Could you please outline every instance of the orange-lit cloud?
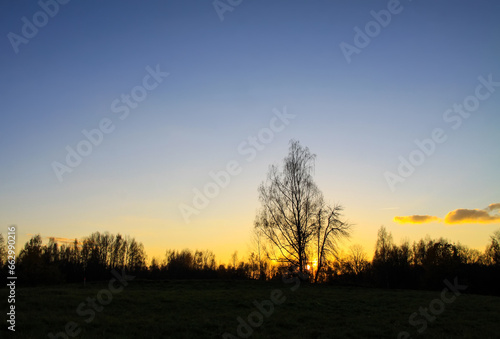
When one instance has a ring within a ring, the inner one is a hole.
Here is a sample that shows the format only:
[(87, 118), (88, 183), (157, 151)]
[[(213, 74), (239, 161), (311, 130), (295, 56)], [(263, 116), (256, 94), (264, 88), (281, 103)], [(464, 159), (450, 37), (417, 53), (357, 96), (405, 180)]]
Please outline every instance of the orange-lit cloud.
[[(500, 222), (500, 215), (492, 215), (487, 211), (490, 211), (489, 207), (485, 210), (477, 209), (457, 209), (448, 213), (445, 218), (445, 223), (450, 224), (476, 223), (484, 223), (482, 224), (495, 223)], [(495, 205), (500, 205), (500, 204), (492, 204), (489, 206)]]
[(402, 224), (420, 224), (434, 222), (443, 222), (450, 225), (459, 224), (481, 224), (500, 223), (500, 215), (495, 213), (495, 211), (500, 211), (500, 203), (494, 203), (483, 209), (457, 209), (448, 213), (443, 220), (435, 216), (425, 215), (397, 216), (394, 217), (393, 221)]
[(395, 216), (393, 220), (394, 221), (401, 224), (420, 224), (434, 222), (441, 222), (440, 218), (436, 217), (437, 216), (423, 215), (413, 215), (409, 216)]

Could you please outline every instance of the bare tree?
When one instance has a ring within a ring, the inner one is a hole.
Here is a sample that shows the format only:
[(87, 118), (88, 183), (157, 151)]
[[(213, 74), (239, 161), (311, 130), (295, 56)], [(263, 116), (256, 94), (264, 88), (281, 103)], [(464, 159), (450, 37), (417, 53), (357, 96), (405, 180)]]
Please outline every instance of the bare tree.
[(358, 244), (356, 245), (352, 245), (350, 248), (350, 252), (348, 257), (350, 262), (352, 266), (353, 271), (356, 275), (360, 273), (367, 267), (368, 263), (367, 255), (366, 254), (362, 246)]
[(196, 250), (194, 255), (193, 262), (194, 269), (201, 270), (206, 270), (215, 269), (216, 264), (215, 261), (215, 256), (212, 251), (207, 250), (203, 251), (199, 250)]
[(212, 251), (208, 250), (205, 250), (203, 253), (203, 269), (208, 270), (215, 270), (216, 268), (216, 259), (215, 255)]
[(316, 261), (317, 266), (315, 274), (314, 281), (317, 282), (320, 272), (325, 266), (326, 261), (328, 257), (338, 258), (337, 252), (338, 244), (338, 240), (349, 237), (350, 233), (351, 225), (341, 220), (341, 216), (342, 206), (338, 205), (332, 207), (322, 206), (318, 211), (315, 227), (316, 239)]
[(235, 251), (231, 256), (232, 267), (235, 269), (237, 268), (238, 260), (238, 251)]
[(114, 238), (114, 240), (110, 248), (110, 268), (124, 268), (126, 263), (125, 260), (125, 255), (127, 251), (128, 245), (127, 241), (122, 235), (118, 233)]
[(500, 230), (498, 230), (494, 232), (494, 234), (490, 237), (491, 241), (491, 242), (487, 247), (485, 252), (486, 262), (491, 265), (500, 265)]
[(250, 250), (250, 255), (251, 267), (254, 272), (253, 274), (254, 278), (260, 278), (265, 279), (266, 274), (265, 273), (266, 262), (264, 254), (266, 251), (265, 245), (263, 241), (263, 236), (259, 228), (253, 228), (252, 230), (250, 242), (249, 246)]
[(129, 243), (127, 254), (128, 254), (127, 259), (127, 266), (129, 270), (135, 271), (139, 271), (146, 268), (146, 259), (147, 259), (143, 244), (135, 240), (133, 237)]
[(383, 263), (387, 263), (393, 250), (395, 246), (393, 241), (392, 234), (386, 230), (385, 226), (381, 226), (378, 232), (375, 252), (373, 260), (374, 262)]
[[(256, 218), (255, 226), (268, 241), (272, 247), (267, 253), (276, 251), (280, 254), (271, 259), (283, 261), (298, 267), (301, 273), (305, 273), (309, 260), (308, 254), (318, 252), (318, 269), (322, 264), (326, 255), (335, 252), (336, 242), (339, 237), (349, 235), (349, 224), (339, 221), (341, 206), (331, 207), (325, 205), (322, 194), (314, 182), (312, 176), (314, 165), (315, 155), (310, 153), (308, 147), (302, 147), (298, 141), (290, 141), (289, 155), (285, 157), (282, 170), (274, 165), (270, 167), (267, 179), (259, 188), (259, 197), (262, 207)], [(317, 247), (315, 251), (313, 244), (315, 239)]]

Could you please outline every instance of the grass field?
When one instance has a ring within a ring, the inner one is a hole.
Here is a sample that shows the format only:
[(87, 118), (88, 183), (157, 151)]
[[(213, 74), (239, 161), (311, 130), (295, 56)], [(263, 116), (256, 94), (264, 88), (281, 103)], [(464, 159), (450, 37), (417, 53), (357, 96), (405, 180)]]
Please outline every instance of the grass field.
[[(419, 315), (413, 320), (419, 322), (416, 327), (409, 324), (409, 317), (421, 307), (428, 308), (435, 298), (440, 299), (440, 291), (420, 291), (367, 289), (358, 287), (316, 286), (303, 283), (292, 292), (293, 283), (245, 281), (168, 281), (154, 282), (133, 280), (120, 292), (110, 293), (108, 287), (108, 282), (88, 283), (86, 287), (79, 285), (25, 288), (16, 289), (16, 338), (49, 338), (48, 333), (65, 332), (65, 325), (69, 328), (68, 334), (78, 333), (77, 338), (220, 338), (227, 332), (226, 338), (238, 338), (239, 316), (248, 324), (248, 316), (255, 327), (240, 328), (239, 334), (243, 337), (251, 332), (251, 338), (397, 338), (400, 331), (407, 331), (411, 337), (440, 338), (500, 338), (500, 298), (484, 296), (461, 294), (431, 321), (422, 321), (425, 317)], [(93, 312), (86, 299), (99, 297), (96, 302), (100, 312)], [(2, 310), (8, 310), (6, 291), (3, 287)], [(253, 301), (264, 302), (264, 311), (259, 313)], [(429, 326), (419, 335), (416, 329), (423, 329), (425, 322)], [(1, 337), (10, 337), (4, 326)], [(434, 302), (435, 309), (441, 303)], [(66, 338), (61, 334), (56, 338)]]

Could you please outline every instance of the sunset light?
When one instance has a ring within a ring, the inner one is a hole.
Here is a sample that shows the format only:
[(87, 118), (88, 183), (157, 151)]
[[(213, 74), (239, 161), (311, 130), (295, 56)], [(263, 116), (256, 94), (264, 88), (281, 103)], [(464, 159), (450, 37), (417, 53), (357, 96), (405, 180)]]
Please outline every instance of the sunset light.
[(1, 48), (0, 201), (0, 265), (5, 295), (0, 303), (9, 335), (15, 331), (22, 338), (268, 338), (409, 338), (498, 337), (500, 269), (500, 2), (492, 0), (421, 1), (403, 0), (346, 1), (302, 0), (106, 0), (2, 0), (0, 7)]

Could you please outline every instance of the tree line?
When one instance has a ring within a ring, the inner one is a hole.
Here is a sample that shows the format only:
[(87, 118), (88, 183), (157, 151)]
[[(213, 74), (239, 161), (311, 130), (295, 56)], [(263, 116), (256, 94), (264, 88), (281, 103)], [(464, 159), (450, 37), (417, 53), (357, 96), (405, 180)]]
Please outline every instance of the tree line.
[(428, 237), (412, 242), (404, 241), (399, 245), (395, 245), (391, 233), (384, 227), (380, 227), (378, 234), (373, 259), (369, 262), (361, 251), (355, 250), (345, 256), (333, 261), (324, 276), (324, 280), (334, 283), (345, 283), (388, 288), (423, 289), (438, 290), (443, 288), (443, 281), (447, 279), (452, 282), (456, 277), (463, 284), (468, 286), (467, 292), (499, 295), (498, 287), (500, 280), (500, 229), (492, 235), (484, 251), (469, 248), (459, 243), (452, 243), (443, 238), (435, 239)]
[[(16, 258), (16, 275), (21, 283), (31, 284), (44, 283), (73, 282), (85, 279), (93, 280), (108, 276), (111, 269), (125, 269), (129, 271), (140, 271), (146, 268), (146, 255), (143, 244), (130, 237), (126, 236), (95, 232), (81, 240), (76, 239), (71, 243), (59, 245), (55, 238), (49, 238), (48, 243), (44, 245), (40, 235), (34, 235), (23, 247)], [(6, 270), (6, 245), (0, 233), (0, 262)]]
[[(444, 279), (458, 279), (469, 287), (468, 291), (499, 294), (496, 287), (500, 281), (500, 230), (491, 236), (491, 241), (484, 252), (469, 249), (461, 244), (451, 243), (444, 239), (423, 239), (410, 244), (407, 240), (398, 246), (394, 242), (390, 233), (383, 227), (379, 229), (373, 259), (369, 261), (366, 254), (360, 246), (353, 246), (346, 255), (339, 248), (340, 242), (350, 237), (352, 225), (343, 218), (341, 204), (329, 205), (313, 179), (316, 156), (295, 140), (290, 140), (289, 155), (283, 159), (282, 166), (271, 165), (266, 179), (258, 188), (261, 207), (256, 216), (252, 240), (254, 249), (247, 260), (238, 260), (236, 251), (228, 264), (217, 263), (215, 256), (211, 251), (168, 250), (163, 259), (153, 258), (150, 265), (146, 265), (146, 254), (141, 243), (130, 237), (96, 232), (81, 240), (59, 246), (55, 239), (49, 239), (48, 244), (43, 245), (40, 235), (33, 236), (25, 245), (17, 259), (17, 273), (21, 283), (72, 282), (107, 278), (113, 269), (121, 269), (140, 277), (148, 279), (183, 279), (198, 278), (221, 279), (280, 279), (284, 275), (296, 275), (301, 279), (316, 283), (343, 283), (390, 288), (442, 289)], [(5, 241), (0, 237), (0, 265), (6, 270)]]
[[(289, 274), (291, 265), (286, 261), (276, 261), (259, 251), (261, 245), (255, 236), (254, 247), (246, 259), (239, 260), (236, 251), (227, 264), (219, 263), (211, 250), (167, 250), (163, 259), (153, 258), (148, 265), (143, 244), (128, 236), (95, 232), (89, 236), (69, 244), (60, 245), (52, 238), (44, 245), (40, 235), (33, 236), (24, 246), (16, 259), (16, 272), (19, 284), (29, 285), (63, 283), (104, 280), (109, 279), (111, 270), (124, 270), (143, 279), (239, 279), (281, 280), (284, 274)], [(456, 277), (468, 287), (467, 292), (491, 294), (500, 294), (497, 287), (500, 280), (500, 230), (495, 232), (483, 252), (443, 239), (432, 239), (428, 237), (412, 243), (404, 241), (399, 245), (395, 244), (391, 234), (384, 226), (378, 232), (373, 259), (369, 260), (365, 251), (358, 245), (351, 246), (348, 251), (341, 251), (324, 259), (323, 265), (319, 266), (315, 260), (304, 262), (304, 272), (310, 282), (357, 285), (369, 287), (423, 289), (442, 289), (444, 279), (452, 280)], [(0, 269), (6, 273), (7, 269), (6, 242), (0, 233)]]

